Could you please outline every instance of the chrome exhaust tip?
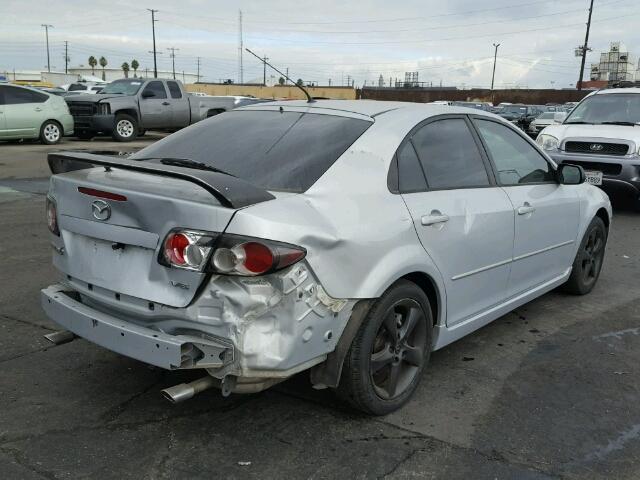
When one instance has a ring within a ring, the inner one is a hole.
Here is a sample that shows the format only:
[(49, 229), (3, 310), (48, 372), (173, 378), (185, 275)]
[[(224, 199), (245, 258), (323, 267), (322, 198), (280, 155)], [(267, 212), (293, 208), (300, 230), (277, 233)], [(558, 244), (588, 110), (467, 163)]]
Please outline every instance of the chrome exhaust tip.
[(194, 397), (195, 395), (216, 385), (217, 383), (215, 378), (208, 375), (207, 376), (189, 383), (185, 383), (170, 387), (161, 391), (162, 396), (174, 404), (179, 403)]

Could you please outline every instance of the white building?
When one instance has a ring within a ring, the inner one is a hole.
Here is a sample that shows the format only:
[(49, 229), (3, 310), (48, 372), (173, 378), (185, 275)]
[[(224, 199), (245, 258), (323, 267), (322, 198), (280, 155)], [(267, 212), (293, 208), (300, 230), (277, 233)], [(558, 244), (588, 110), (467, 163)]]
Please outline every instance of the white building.
[(636, 57), (631, 54), (625, 46), (619, 42), (611, 42), (609, 51), (601, 53), (599, 63), (592, 64), (590, 78), (595, 81), (629, 81), (640, 80), (640, 66), (637, 62)]

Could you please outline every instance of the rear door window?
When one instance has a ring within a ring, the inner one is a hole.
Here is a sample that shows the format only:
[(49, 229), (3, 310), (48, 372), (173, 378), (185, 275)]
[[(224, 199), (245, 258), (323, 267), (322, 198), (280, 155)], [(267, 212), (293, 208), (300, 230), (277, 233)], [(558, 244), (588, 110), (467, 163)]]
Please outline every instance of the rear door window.
[(167, 97), (165, 87), (161, 81), (152, 81), (145, 87), (144, 92), (153, 92), (154, 96), (149, 98), (156, 99), (166, 99)]
[(490, 184), (485, 165), (475, 140), (464, 119), (460, 118), (450, 118), (432, 122), (421, 128), (411, 137), (426, 176), (427, 183), (430, 189), (442, 189), (467, 188), (487, 186)]
[(193, 160), (215, 167), (268, 190), (304, 192), (368, 129), (372, 122), (355, 118), (313, 113), (269, 111), (248, 111), (236, 110), (211, 117), (177, 133), (138, 152), (132, 158), (154, 159), (172, 157)]
[(43, 103), (48, 99), (48, 95), (38, 92), (37, 92), (24, 88), (6, 86), (3, 87), (4, 93), (4, 105), (36, 103)]
[(182, 98), (182, 93), (179, 86), (177, 82), (169, 81), (167, 83), (171, 97), (171, 98), (176, 99)]
[(398, 185), (400, 193), (408, 193), (424, 191), (427, 189), (426, 181), (415, 150), (411, 142), (407, 142), (400, 149), (397, 154), (398, 170)]

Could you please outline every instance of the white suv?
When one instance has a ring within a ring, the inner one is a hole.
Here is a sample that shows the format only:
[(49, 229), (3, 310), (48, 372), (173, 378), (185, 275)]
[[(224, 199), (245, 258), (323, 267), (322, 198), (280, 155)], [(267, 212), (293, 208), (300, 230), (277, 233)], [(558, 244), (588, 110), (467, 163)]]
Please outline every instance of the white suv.
[(640, 209), (640, 88), (617, 88), (597, 91), (584, 98), (567, 117), (564, 113), (557, 113), (555, 120), (563, 123), (551, 125), (544, 129), (538, 137), (536, 142), (558, 163), (568, 163), (580, 165), (584, 168), (588, 182), (599, 186), (612, 193), (619, 193), (632, 196)]

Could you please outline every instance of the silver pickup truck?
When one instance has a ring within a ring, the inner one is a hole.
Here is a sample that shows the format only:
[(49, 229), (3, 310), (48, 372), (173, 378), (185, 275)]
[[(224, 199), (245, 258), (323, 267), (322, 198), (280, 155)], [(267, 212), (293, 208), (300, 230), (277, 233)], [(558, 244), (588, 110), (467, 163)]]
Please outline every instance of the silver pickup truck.
[(184, 88), (180, 81), (170, 80), (133, 78), (116, 80), (107, 85), (99, 94), (70, 96), (65, 98), (74, 119), (74, 130), (77, 137), (84, 139), (89, 139), (100, 133), (112, 135), (115, 140), (125, 142), (131, 141), (149, 129), (168, 130), (177, 130), (212, 116), (241, 106), (266, 101), (251, 97), (219, 96), (192, 96)]

